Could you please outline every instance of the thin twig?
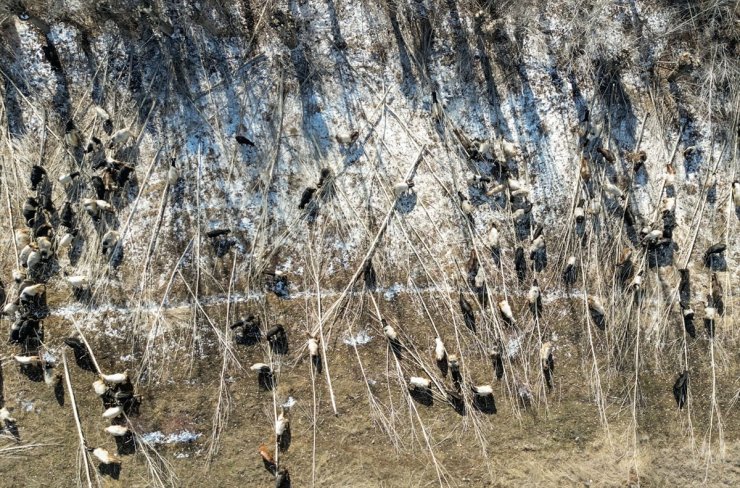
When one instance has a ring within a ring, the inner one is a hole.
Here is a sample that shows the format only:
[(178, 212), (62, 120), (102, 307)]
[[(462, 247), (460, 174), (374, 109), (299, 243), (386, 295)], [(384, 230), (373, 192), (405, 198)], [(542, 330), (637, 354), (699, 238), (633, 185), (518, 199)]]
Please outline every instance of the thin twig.
[(93, 486), (91, 477), (89, 461), (85, 438), (82, 429), (72, 384), (70, 378), (68, 366), (66, 358), (66, 352), (62, 350), (62, 356), (66, 383), (75, 422), (75, 424), (79, 439), (79, 446), (85, 467), (85, 473), (88, 487), (91, 488)]

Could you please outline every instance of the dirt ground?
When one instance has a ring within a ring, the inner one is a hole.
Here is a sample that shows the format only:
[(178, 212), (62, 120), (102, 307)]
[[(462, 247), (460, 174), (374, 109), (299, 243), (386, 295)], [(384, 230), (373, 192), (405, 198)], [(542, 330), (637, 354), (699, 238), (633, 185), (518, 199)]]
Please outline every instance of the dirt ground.
[[(368, 318), (355, 323), (366, 323), (373, 340), (357, 348), (374, 400), (393, 427), (390, 435), (371, 412), (365, 382), (352, 348), (341, 341), (341, 324), (337, 324), (330, 345), (330, 370), (339, 414), (334, 416), (324, 376), (312, 376), (312, 366), (298, 341), (304, 332), (292, 317), (300, 316), (303, 304), (270, 298), (267, 308), (271, 317), (287, 325), (291, 349), (281, 363), (275, 392), (260, 391), (254, 372), (234, 370), (227, 381), (231, 407), (218, 454), (208, 463), (207, 451), (222, 359), (208, 346), (191, 365), (180, 356), (165, 366), (167, 381), (138, 387), (143, 399), (140, 415), (130, 419), (139, 432), (160, 431), (167, 434), (184, 430), (204, 434), (192, 443), (161, 446), (160, 453), (170, 464), (181, 486), (273, 486), (273, 477), (265, 470), (256, 448), (261, 442), (272, 446), (273, 400), (282, 405), (291, 396), (297, 401), (290, 411), (292, 443), (279, 459), (281, 465), (288, 466), (295, 486), (388, 486), (435, 486), (441, 478), (452, 486), (510, 486), (514, 485), (621, 486), (636, 484), (635, 465), (641, 486), (695, 485), (704, 482), (711, 486), (734, 486), (740, 474), (740, 445), (737, 408), (723, 409), (723, 450), (720, 456), (716, 425), (709, 440), (707, 417), (711, 379), (706, 360), (708, 340), (697, 340), (689, 348), (696, 360), (691, 378), (691, 426), (686, 410), (678, 411), (671, 393), (675, 372), (652, 369), (649, 357), (640, 374), (640, 397), (636, 415), (638, 430), (632, 431), (629, 390), (633, 377), (628, 370), (605, 377), (606, 425), (600, 425), (597, 407), (584, 380), (589, 377), (590, 351), (579, 319), (567, 315), (546, 327), (558, 336), (554, 389), (525, 409), (519, 409), (503, 381), (495, 381), (491, 361), (471, 347), (463, 351), (473, 383), (493, 382), (497, 413), (486, 414), (471, 408), (461, 416), (437, 393), (430, 407), (413, 401), (398, 381), (392, 354), (378, 326)], [(23, 445), (39, 444), (13, 457), (2, 456), (3, 485), (69, 486), (77, 475), (78, 446), (69, 404), (60, 407), (48, 385), (29, 382), (11, 363), (4, 363), (6, 402), (14, 407)], [(71, 364), (71, 376), (88, 445), (108, 445), (99, 401), (90, 393), (94, 375)], [(380, 300), (381, 309), (392, 322), (402, 324), (417, 344), (430, 344), (420, 352), (431, 366), (433, 336), (419, 332), (428, 328), (401, 294), (393, 304)], [(104, 486), (148, 486), (146, 467), (139, 455), (124, 457), (119, 481), (104, 477)], [(727, 371), (718, 376), (719, 405), (730, 404), (737, 362), (728, 358)], [(236, 347), (237, 358), (244, 367), (264, 359), (265, 344)], [(98, 360), (104, 370), (127, 352), (124, 339), (115, 344), (108, 341)], [(548, 304), (548, 314), (560, 315), (561, 302)], [(598, 355), (605, 353), (605, 343), (596, 337)], [(49, 321), (47, 333), (55, 337), (55, 321)], [(712, 444), (712, 460), (706, 460), (706, 445)], [(415, 367), (404, 364), (403, 369), (412, 375)]]

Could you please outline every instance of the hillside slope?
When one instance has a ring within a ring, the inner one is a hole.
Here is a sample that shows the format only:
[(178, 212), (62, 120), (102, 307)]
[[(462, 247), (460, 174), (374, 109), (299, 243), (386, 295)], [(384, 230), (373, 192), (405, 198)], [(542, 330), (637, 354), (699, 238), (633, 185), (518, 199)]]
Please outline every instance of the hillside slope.
[[(0, 440), (2, 484), (30, 486), (274, 486), (275, 480), (257, 450), (263, 442), (296, 486), (696, 485), (735, 486), (740, 479), (738, 314), (740, 198), (738, 163), (738, 47), (740, 16), (735, 2), (618, 1), (614, 2), (337, 1), (219, 2), (125, 1), (97, 3), (31, 1), (0, 7), (0, 195), (0, 270), (10, 342), (2, 345), (0, 400), (11, 417)], [(104, 402), (121, 405), (126, 414), (107, 420), (92, 385), (98, 376), (127, 370), (130, 387), (108, 382)], [(289, 446), (280, 452), (274, 431), (281, 409), (291, 422)], [(84, 446), (120, 453), (117, 461), (105, 468)], [(129, 430), (124, 442), (103, 431), (112, 422)], [(437, 336), (445, 344), (446, 358), (438, 364), (434, 356)], [(429, 388), (409, 388), (410, 376), (430, 380)], [(35, 299), (21, 292), (37, 283), (46, 287)], [(254, 369), (255, 362), (271, 369), (274, 384)], [(280, 323), (287, 339), (266, 340)], [(676, 380), (688, 370), (684, 391)]]

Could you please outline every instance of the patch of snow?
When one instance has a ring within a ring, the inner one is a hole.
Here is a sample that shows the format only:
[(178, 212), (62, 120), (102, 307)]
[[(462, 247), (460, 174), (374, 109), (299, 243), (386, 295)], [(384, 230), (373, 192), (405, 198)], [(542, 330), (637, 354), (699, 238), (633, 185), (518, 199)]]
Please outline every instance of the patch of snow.
[(384, 299), (387, 301), (391, 301), (404, 289), (403, 285), (396, 283), (395, 284), (388, 288), (388, 289), (384, 294)]
[(186, 429), (181, 431), (172, 433), (168, 435), (163, 434), (161, 431), (157, 431), (146, 433), (141, 436), (144, 441), (150, 444), (175, 444), (192, 443), (202, 436), (202, 434), (188, 431)]
[(162, 432), (158, 431), (153, 432), (145, 433), (141, 435), (142, 440), (147, 443), (152, 444), (158, 444), (163, 443), (165, 436)]
[(521, 337), (515, 337), (509, 341), (506, 347), (507, 352), (509, 359), (514, 358), (519, 351), (521, 347), (522, 339)]
[(363, 345), (368, 343), (372, 340), (372, 336), (369, 335), (367, 331), (363, 329), (359, 331), (356, 335), (352, 336), (346, 336), (342, 339), (344, 343), (350, 346), (354, 346)]

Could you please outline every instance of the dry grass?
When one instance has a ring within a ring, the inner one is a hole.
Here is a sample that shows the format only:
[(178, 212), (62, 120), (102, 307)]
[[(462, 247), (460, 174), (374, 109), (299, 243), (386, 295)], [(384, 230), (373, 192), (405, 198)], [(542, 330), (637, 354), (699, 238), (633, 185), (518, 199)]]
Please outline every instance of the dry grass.
[[(74, 22), (34, 1), (24, 4), (33, 18), (24, 23), (13, 9), (0, 10), (0, 78), (1, 277), (10, 300), (21, 291), (8, 278), (21, 265), (12, 230), (21, 228), (31, 166), (41, 163), (50, 177), (54, 206), (91, 196), (92, 158), (65, 143), (65, 125), (70, 118), (84, 134), (103, 134), (103, 122), (92, 106), (103, 105), (115, 130), (128, 126), (135, 137), (109, 156), (135, 167), (136, 179), (108, 197), (117, 212), (95, 223), (76, 202), (80, 234), (73, 255), (60, 255), (48, 267), (46, 336), (40, 351), (59, 357), (64, 338), (76, 331), (90, 348), (96, 372), (129, 369), (144, 403), (126, 422), (136, 437), (136, 454), (125, 457), (119, 484), (161, 486), (238, 483), (238, 479), (272, 480), (259, 463), (258, 444), (272, 446), (277, 468), (288, 467), (297, 486), (427, 486), (535, 484), (656, 485), (732, 480), (731, 464), (738, 454), (737, 405), (737, 215), (728, 184), (738, 177), (737, 13), (729, 1), (623, 3), (543, 2), (388, 2), (381, 7), (362, 2), (355, 6), (387, 56), (382, 68), (359, 47), (366, 24), (349, 18), (350, 6), (340, 2), (204, 4), (198, 11), (158, 0), (149, 11), (126, 14), (127, 3), (87, 12)], [(96, 471), (84, 447), (105, 444), (90, 375), (62, 358), (71, 408), (57, 409), (44, 389), (4, 363), (4, 398), (21, 425), (22, 444), (2, 438), (0, 464), (10, 483), (32, 484), (20, 464), (32, 456), (89, 487), (111, 481)], [(528, 188), (535, 224), (542, 224), (549, 264), (540, 270), (527, 255), (526, 278), (516, 278), (514, 248), (531, 246), (537, 225), (520, 230), (516, 184)], [(703, 329), (704, 299), (714, 286), (702, 261), (705, 248), (726, 241), (726, 269), (719, 272), (726, 307), (711, 338)], [(655, 266), (656, 253), (638, 239), (641, 227), (662, 228), (661, 202), (674, 191), (677, 203), (673, 261)], [(238, 345), (230, 325), (249, 314), (260, 316), (262, 333), (279, 322), (288, 330), (289, 351), (279, 355), (268, 344)], [(438, 368), (432, 356), (436, 336), (460, 359), (462, 416), (450, 406), (447, 392), (456, 390), (452, 377)], [(685, 332), (678, 303), (678, 267), (691, 269), (697, 339)], [(158, 446), (145, 441), (144, 433), (186, 430), (204, 433), (194, 446)], [(280, 453), (273, 425), (289, 396), (299, 401), (290, 411), (293, 445)], [(316, 185), (323, 168), (331, 168), (333, 190), (317, 190), (314, 213), (296, 208), (303, 189)], [(124, 260), (117, 266), (100, 253), (102, 235), (111, 228), (120, 232)], [(615, 267), (625, 249), (643, 279), (639, 289), (622, 286)], [(513, 174), (509, 180), (472, 154), (480, 140), (493, 138), (498, 164)], [(686, 370), (691, 378), (686, 407), (677, 409), (670, 393), (676, 372)], [(277, 381), (271, 391), (258, 391), (254, 375), (242, 364), (268, 363)], [(560, 128), (536, 108), (544, 101), (551, 110), (560, 91), (569, 97)], [(555, 344), (553, 386), (548, 388), (539, 353), (545, 341)], [(492, 385), (497, 413), (478, 407), (470, 386)], [(490, 176), (504, 191), (490, 199), (468, 182), (471, 176)], [(64, 276), (85, 273), (93, 284), (87, 297), (74, 295)], [(542, 313), (532, 314), (525, 298), (535, 278), (544, 292)], [(409, 376), (429, 377), (432, 390), (421, 400), (407, 388)], [(600, 205), (580, 229), (573, 213), (580, 199)], [(41, 48), (52, 41), (66, 73), (54, 73)], [(477, 330), (467, 327), (458, 304), (461, 295), (473, 305)], [(66, 192), (56, 178), (79, 168), (82, 182)], [(569, 256), (576, 256), (578, 280), (565, 286), (562, 274)], [(282, 274), (289, 282), (290, 298), (276, 297), (271, 281)], [(320, 370), (312, 362), (304, 342), (309, 335), (319, 340)], [(498, 380), (489, 353), (495, 346), (503, 350), (503, 376)], [(485, 234), (495, 224), (501, 236), (500, 253), (493, 253)], [(647, 150), (645, 167), (635, 173), (627, 153)], [(62, 22), (77, 34), (70, 39), (43, 31)], [(603, 304), (605, 328), (589, 312), (590, 298)], [(431, 90), (440, 94), (440, 121), (430, 117)], [(497, 308), (502, 299), (511, 304), (515, 323), (507, 323)], [(398, 330), (398, 345), (384, 340), (383, 320)], [(367, 345), (342, 342), (362, 330), (373, 337)], [(349, 145), (335, 140), (345, 125), (358, 134)], [(394, 184), (414, 180), (410, 194), (396, 195)], [(172, 159), (181, 173), (176, 184), (166, 179)], [(664, 173), (667, 162), (678, 168), (674, 186)], [(475, 252), (478, 280), (471, 280), (468, 259)], [(208, 238), (208, 230), (229, 227), (226, 237)], [(369, 264), (376, 271), (376, 285), (363, 280)], [(606, 163), (598, 148), (615, 153), (615, 163)], [(568, 164), (556, 160), (562, 146), (569, 149)], [(3, 356), (18, 354), (18, 346), (7, 344)], [(19, 411), (30, 397), (34, 415)], [(471, 216), (457, 194), (470, 197)], [(507, 154), (504, 140), (518, 148)]]

